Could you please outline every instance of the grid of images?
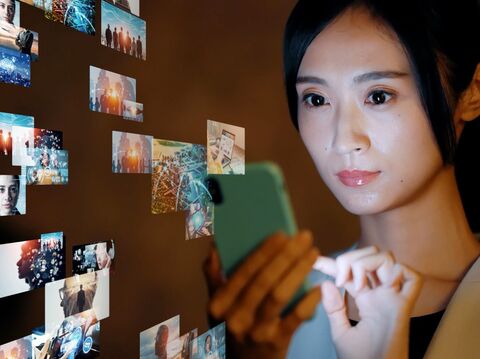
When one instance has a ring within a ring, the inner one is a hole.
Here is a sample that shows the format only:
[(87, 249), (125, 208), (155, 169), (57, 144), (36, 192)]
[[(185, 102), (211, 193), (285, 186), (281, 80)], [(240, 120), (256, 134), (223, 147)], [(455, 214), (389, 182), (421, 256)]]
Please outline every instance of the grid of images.
[(219, 122), (208, 120), (207, 123), (208, 171), (209, 174), (245, 174), (245, 129), (241, 127), (231, 125)]
[(114, 270), (115, 248), (113, 240), (104, 242), (100, 242), (92, 244), (74, 246), (72, 250), (73, 252), (73, 274), (76, 275), (88, 273), (106, 269), (110, 269), (111, 274)]
[(152, 143), (153, 137), (145, 135), (122, 132), (112, 131), (112, 173), (127, 173), (148, 174), (152, 172)]
[(38, 239), (0, 245), (0, 264), (2, 276), (0, 278), (0, 298), (44, 287), (48, 283), (65, 278), (65, 255), (63, 237), (62, 231), (56, 233), (44, 234)]
[(225, 359), (225, 322), (207, 331), (207, 332), (198, 337), (198, 329), (191, 330), (180, 337), (180, 316), (177, 315), (140, 333), (140, 359), (155, 359), (159, 358), (168, 359)]
[(128, 5), (131, 9), (129, 1), (115, 1), (116, 6), (104, 0), (102, 0), (101, 33), (101, 44), (107, 47), (128, 55), (132, 56), (138, 59), (146, 60), (146, 22), (131, 13), (123, 10)]

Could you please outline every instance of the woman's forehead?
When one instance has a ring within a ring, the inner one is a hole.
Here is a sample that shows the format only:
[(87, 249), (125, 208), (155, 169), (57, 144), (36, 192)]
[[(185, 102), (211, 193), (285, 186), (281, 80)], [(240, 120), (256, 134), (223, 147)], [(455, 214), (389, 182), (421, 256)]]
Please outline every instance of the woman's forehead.
[(312, 41), (303, 58), (299, 71), (299, 75), (305, 75), (304, 71), (320, 71), (326, 75), (334, 71), (340, 71), (345, 74), (352, 73), (352, 75), (362, 72), (391, 70), (402, 72), (410, 72), (410, 65), (405, 51), (397, 36), (392, 30), (370, 14), (365, 8), (349, 8), (334, 20)]

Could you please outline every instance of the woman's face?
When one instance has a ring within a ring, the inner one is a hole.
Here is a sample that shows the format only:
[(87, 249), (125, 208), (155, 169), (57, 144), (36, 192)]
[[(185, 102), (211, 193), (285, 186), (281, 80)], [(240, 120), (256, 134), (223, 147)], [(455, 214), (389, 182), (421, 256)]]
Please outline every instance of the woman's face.
[(419, 95), (407, 57), (395, 34), (374, 20), (364, 9), (349, 9), (319, 34), (306, 51), (297, 75), (298, 117), (300, 134), (324, 181), (337, 198), (347, 210), (358, 215), (379, 213), (406, 204), (425, 190), (427, 185), (443, 168), (442, 159), (427, 117), (422, 107)]
[(14, 178), (14, 176), (6, 175), (0, 175), (0, 216), (4, 216), (11, 215), (16, 207), (18, 199), (19, 193), (19, 181)]

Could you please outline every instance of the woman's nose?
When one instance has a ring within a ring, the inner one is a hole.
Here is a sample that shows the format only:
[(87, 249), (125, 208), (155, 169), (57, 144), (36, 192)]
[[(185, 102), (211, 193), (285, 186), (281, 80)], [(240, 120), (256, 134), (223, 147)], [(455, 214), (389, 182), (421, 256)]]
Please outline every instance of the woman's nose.
[(334, 137), (333, 142), (333, 147), (336, 152), (341, 155), (356, 153), (361, 153), (367, 150), (371, 144), (370, 139), (367, 133), (366, 124), (366, 120), (363, 113), (361, 111), (356, 105), (351, 105), (346, 108), (341, 109), (337, 117)]

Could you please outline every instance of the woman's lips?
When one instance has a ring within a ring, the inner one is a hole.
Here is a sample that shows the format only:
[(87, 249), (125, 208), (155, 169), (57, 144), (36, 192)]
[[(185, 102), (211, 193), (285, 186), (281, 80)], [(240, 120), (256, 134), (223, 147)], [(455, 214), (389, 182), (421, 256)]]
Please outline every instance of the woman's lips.
[(375, 172), (359, 170), (343, 170), (336, 174), (340, 181), (345, 185), (349, 187), (358, 187), (366, 185), (376, 179), (381, 172), (382, 171), (375, 171)]

